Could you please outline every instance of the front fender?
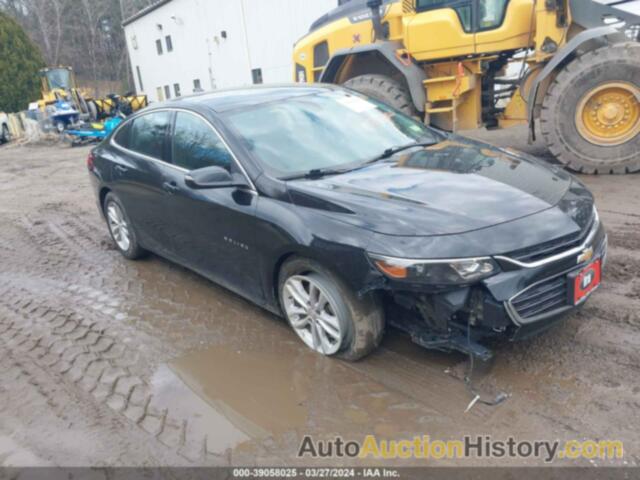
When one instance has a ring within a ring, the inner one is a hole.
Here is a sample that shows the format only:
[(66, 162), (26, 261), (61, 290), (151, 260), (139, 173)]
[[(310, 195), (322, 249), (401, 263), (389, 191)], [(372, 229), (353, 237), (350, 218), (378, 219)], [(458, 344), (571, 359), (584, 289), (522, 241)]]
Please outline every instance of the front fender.
[(397, 50), (404, 48), (400, 42), (384, 41), (380, 41), (372, 44), (362, 45), (337, 51), (330, 59), (321, 77), (320, 81), (324, 83), (335, 83), (335, 80), (343, 64), (349, 57), (361, 55), (373, 52), (377, 53), (383, 57), (390, 67), (400, 73), (404, 78), (409, 89), (412, 100), (415, 107), (419, 112), (424, 112), (426, 101), (426, 93), (424, 85), (424, 81), (427, 77), (423, 69), (413, 62), (407, 63), (402, 62), (396, 55)]

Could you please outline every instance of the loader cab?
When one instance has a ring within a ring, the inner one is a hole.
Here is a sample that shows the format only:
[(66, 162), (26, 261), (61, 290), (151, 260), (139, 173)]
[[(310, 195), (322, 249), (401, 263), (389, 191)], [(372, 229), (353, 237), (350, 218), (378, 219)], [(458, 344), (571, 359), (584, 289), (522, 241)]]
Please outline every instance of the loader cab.
[(509, 49), (509, 45), (505, 48), (505, 41), (512, 44), (513, 49), (522, 48), (530, 27), (534, 4), (533, 0), (415, 0), (415, 14), (406, 16), (405, 21), (406, 34), (405, 39), (406, 47), (417, 60), (427, 61), (440, 58), (456, 57), (489, 52), (493, 49), (501, 51)]
[(43, 96), (55, 90), (60, 90), (69, 91), (74, 88), (76, 88), (73, 72), (70, 67), (59, 67), (55, 68), (47, 68), (40, 70), (42, 92)]

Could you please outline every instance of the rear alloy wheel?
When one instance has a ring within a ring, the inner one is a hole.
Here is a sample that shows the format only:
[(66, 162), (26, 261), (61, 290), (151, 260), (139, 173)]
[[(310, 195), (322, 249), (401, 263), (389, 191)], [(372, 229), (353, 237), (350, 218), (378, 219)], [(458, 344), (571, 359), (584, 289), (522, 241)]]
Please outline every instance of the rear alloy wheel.
[(370, 293), (360, 298), (353, 294), (340, 278), (314, 261), (295, 257), (285, 263), (280, 271), (278, 288), (280, 303), (284, 314), (294, 331), (307, 346), (318, 353), (328, 356), (337, 356), (349, 361), (355, 361), (367, 355), (380, 344), (384, 331), (384, 319), (383, 312), (377, 297)]
[(107, 208), (107, 215), (110, 231), (118, 247), (123, 251), (129, 250), (131, 243), (129, 228), (123, 213), (117, 203), (111, 202)]
[(133, 260), (140, 258), (147, 252), (139, 245), (132, 225), (121, 203), (113, 193), (109, 193), (105, 198), (104, 209), (106, 219), (110, 234), (118, 249), (126, 258)]
[(615, 44), (588, 52), (569, 63), (557, 76), (549, 88), (543, 103), (540, 120), (541, 130), (550, 150), (558, 160), (574, 171), (593, 174), (621, 174), (640, 171), (640, 43), (631, 42)]

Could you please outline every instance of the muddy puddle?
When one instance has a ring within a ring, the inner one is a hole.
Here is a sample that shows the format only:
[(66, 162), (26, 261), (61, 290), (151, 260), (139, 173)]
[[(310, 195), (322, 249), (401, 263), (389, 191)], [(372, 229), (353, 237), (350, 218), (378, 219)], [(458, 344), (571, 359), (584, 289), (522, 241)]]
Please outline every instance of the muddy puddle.
[[(337, 360), (324, 358), (295, 345), (285, 345), (280, 349), (233, 349), (226, 346), (216, 346), (191, 352), (162, 365), (154, 374), (151, 382), (154, 408), (170, 410), (173, 417), (182, 418), (190, 431), (207, 438), (207, 449), (218, 454), (267, 439), (290, 439), (287, 454), (293, 455), (300, 440), (307, 434), (330, 436), (340, 434), (351, 439), (374, 433), (384, 438), (396, 438), (420, 428), (438, 431), (445, 417), (418, 401), (408, 400), (403, 392), (393, 388), (398, 379), (367, 376), (366, 362), (360, 362), (358, 367)], [(390, 346), (401, 350), (408, 347), (401, 341), (394, 341)]]
[(220, 453), (251, 440), (258, 440), (306, 428), (310, 413), (310, 398), (313, 388), (313, 379), (309, 374), (314, 367), (313, 355), (295, 356), (291, 352), (251, 351), (235, 350), (220, 346), (192, 352), (161, 366), (153, 375), (151, 384), (156, 408), (171, 408), (172, 415), (186, 419), (191, 429), (195, 428), (208, 439), (207, 448)]
[(174, 372), (195, 392), (242, 430), (253, 437), (264, 437), (271, 433), (279, 433), (304, 426), (308, 415), (309, 378), (305, 374), (304, 365), (298, 365), (285, 356), (268, 352), (233, 351), (222, 348), (212, 348), (183, 357), (169, 364)]

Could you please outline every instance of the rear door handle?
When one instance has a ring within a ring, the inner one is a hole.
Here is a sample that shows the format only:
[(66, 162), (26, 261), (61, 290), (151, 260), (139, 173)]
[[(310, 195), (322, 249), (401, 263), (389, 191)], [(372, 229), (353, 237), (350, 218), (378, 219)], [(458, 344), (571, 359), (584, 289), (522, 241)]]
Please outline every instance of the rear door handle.
[(118, 164), (116, 166), (115, 164), (115, 169), (120, 173), (126, 173), (128, 170), (128, 168)]
[(172, 181), (170, 182), (164, 182), (162, 186), (165, 191), (171, 194), (176, 194), (179, 190), (179, 188), (176, 182)]

